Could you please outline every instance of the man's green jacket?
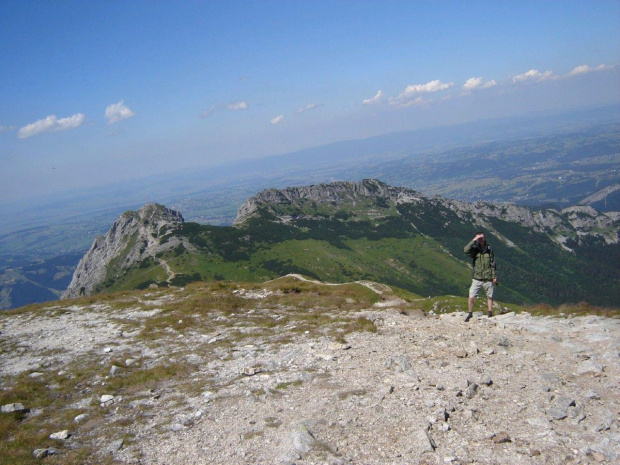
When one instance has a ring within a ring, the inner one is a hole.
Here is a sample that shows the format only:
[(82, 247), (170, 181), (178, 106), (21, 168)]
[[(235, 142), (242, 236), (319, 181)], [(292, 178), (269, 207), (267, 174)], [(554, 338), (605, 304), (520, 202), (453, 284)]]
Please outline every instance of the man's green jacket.
[(496, 265), (493, 251), (491, 247), (486, 243), (481, 247), (477, 241), (473, 240), (464, 247), (465, 253), (472, 258), (473, 279), (485, 281), (492, 281), (496, 276)]

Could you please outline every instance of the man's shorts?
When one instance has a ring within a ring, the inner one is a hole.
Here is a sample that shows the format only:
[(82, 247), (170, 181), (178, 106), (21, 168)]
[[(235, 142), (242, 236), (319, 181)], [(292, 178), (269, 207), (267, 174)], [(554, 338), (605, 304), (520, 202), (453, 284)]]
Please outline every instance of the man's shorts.
[(481, 288), (485, 291), (487, 298), (493, 299), (494, 295), (494, 286), (492, 281), (482, 281), (474, 279), (473, 278), (471, 286), (469, 290), (469, 297), (471, 298), (477, 296)]

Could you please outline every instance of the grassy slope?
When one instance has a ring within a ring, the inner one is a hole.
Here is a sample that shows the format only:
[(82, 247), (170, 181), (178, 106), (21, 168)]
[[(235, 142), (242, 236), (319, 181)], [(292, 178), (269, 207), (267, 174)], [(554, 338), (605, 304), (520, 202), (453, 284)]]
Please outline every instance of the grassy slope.
[[(461, 219), (434, 199), (416, 204), (394, 205), (379, 200), (333, 205), (305, 202), (272, 206), (246, 222), (242, 228), (208, 226), (185, 222), (175, 233), (186, 237), (200, 252), (192, 253), (181, 248), (160, 256), (177, 274), (171, 284), (182, 285), (196, 280), (261, 282), (290, 273), (297, 273), (324, 281), (339, 283), (361, 280), (370, 280), (395, 286), (425, 296), (450, 295), (465, 296), (471, 278), (469, 258), (463, 253), (463, 246), (476, 231), (469, 218)], [(489, 233), (490, 241), (496, 252), (501, 283), (497, 298), (502, 301), (522, 304), (541, 303), (557, 304), (584, 301), (597, 305), (616, 305), (620, 300), (616, 258), (620, 259), (620, 246), (604, 246), (594, 243), (584, 246), (575, 254), (565, 251), (544, 234), (498, 220), (492, 220), (493, 227), (516, 244), (511, 248)], [(162, 285), (167, 278), (165, 271), (155, 260), (146, 262), (124, 275), (117, 276), (107, 290), (143, 288), (153, 283)], [(287, 223), (276, 220), (278, 216), (290, 218)]]

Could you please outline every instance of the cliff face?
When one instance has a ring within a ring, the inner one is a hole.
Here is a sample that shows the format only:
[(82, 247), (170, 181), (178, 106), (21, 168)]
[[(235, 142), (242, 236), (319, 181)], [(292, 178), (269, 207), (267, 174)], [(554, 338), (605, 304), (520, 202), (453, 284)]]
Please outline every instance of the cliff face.
[(352, 182), (339, 182), (281, 189), (271, 189), (265, 190), (243, 203), (233, 224), (239, 226), (256, 214), (260, 209), (265, 208), (277, 214), (278, 206), (285, 205), (299, 206), (308, 202), (319, 204), (330, 204), (339, 205), (345, 202), (353, 204), (368, 200), (380, 200), (392, 202), (400, 202), (409, 197), (421, 198), (420, 194), (412, 190), (396, 187), (392, 187), (373, 179), (367, 179), (358, 183)]
[(512, 204), (495, 204), (484, 202), (471, 203), (437, 197), (429, 198), (414, 190), (400, 187), (392, 187), (372, 178), (357, 183), (344, 182), (289, 188), (281, 190), (273, 189), (266, 190), (247, 200), (240, 208), (234, 224), (240, 226), (261, 211), (266, 210), (284, 222), (290, 221), (286, 214), (281, 214), (282, 206), (302, 208), (307, 203), (330, 203), (337, 205), (372, 200), (376, 203), (386, 205), (390, 203), (394, 205), (411, 204), (425, 211), (438, 212), (443, 209), (449, 209), (460, 218), (471, 222), (483, 230), (493, 230), (490, 219), (498, 219), (547, 234), (566, 249), (579, 245), (584, 240), (591, 238), (600, 239), (609, 244), (616, 244), (620, 242), (620, 212), (599, 212), (588, 206), (574, 206), (562, 210), (548, 209), (536, 211)]
[(129, 211), (122, 214), (114, 223), (106, 235), (97, 237), (90, 249), (80, 261), (69, 286), (61, 298), (68, 298), (91, 294), (102, 284), (116, 275), (137, 265), (147, 258), (154, 258), (158, 253), (175, 248), (184, 243), (183, 239), (172, 235), (165, 241), (160, 240), (167, 234), (169, 230), (184, 222), (182, 214), (157, 204), (150, 203), (145, 205), (138, 211)]

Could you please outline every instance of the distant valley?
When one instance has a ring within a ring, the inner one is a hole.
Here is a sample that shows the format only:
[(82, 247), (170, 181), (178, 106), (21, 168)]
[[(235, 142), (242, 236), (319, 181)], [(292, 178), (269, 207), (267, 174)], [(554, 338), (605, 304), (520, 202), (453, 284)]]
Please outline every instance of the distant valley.
[[(187, 173), (172, 173), (167, 177), (155, 177), (137, 182), (68, 195), (34, 208), (17, 205), (0, 207), (6, 220), (0, 233), (0, 309), (56, 298), (66, 287), (79, 258), (91, 244), (95, 236), (103, 234), (122, 211), (138, 209), (147, 202), (156, 201), (182, 213), (187, 221), (222, 226), (231, 224), (241, 203), (263, 189), (305, 185), (340, 180), (379, 179), (390, 185), (413, 188), (424, 194), (468, 201), (480, 200), (560, 209), (572, 205), (589, 205), (600, 211), (620, 211), (620, 125), (616, 122), (594, 123), (584, 121), (544, 130), (542, 122), (536, 129), (481, 133), (472, 130), (467, 138), (465, 128), (445, 129), (444, 145), (439, 131), (403, 133), (372, 138), (364, 141), (351, 141), (254, 162)], [(494, 139), (491, 134), (502, 134), (504, 139)], [(459, 141), (471, 144), (457, 146)]]

